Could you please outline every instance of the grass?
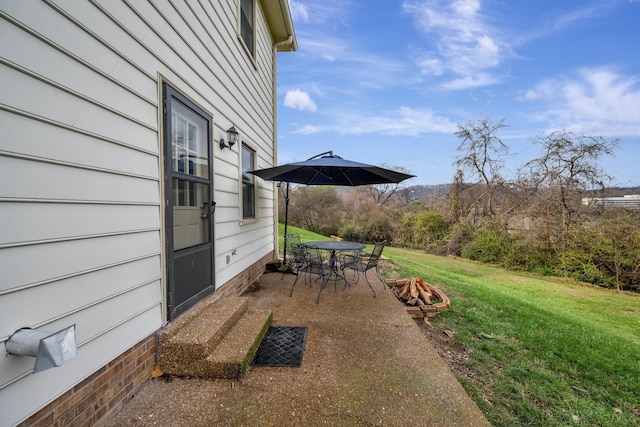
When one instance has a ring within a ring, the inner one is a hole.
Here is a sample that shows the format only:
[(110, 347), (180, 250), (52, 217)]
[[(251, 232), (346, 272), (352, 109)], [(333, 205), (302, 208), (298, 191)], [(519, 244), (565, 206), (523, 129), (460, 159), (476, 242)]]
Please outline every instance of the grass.
[[(438, 327), (454, 330), (456, 339), (469, 353), (468, 365), (475, 371), (477, 380), (471, 381), (463, 377), (458, 379), (494, 426), (640, 426), (640, 295), (618, 292), (563, 280), (515, 272), (454, 258), (433, 256), (415, 251), (386, 247), (384, 253), (395, 265), (401, 277), (421, 277), (444, 290), (452, 301), (451, 309), (440, 314), (436, 321)], [(322, 236), (289, 226), (289, 233), (300, 233), (302, 241), (328, 239)]]
[[(292, 234), (296, 234), (300, 235), (301, 241), (304, 242), (324, 240), (330, 240), (326, 236), (311, 232), (294, 226), (288, 225), (287, 233)], [(279, 223), (279, 249), (282, 253), (284, 246), (284, 241), (283, 237), (285, 233), (284, 232), (284, 225)]]

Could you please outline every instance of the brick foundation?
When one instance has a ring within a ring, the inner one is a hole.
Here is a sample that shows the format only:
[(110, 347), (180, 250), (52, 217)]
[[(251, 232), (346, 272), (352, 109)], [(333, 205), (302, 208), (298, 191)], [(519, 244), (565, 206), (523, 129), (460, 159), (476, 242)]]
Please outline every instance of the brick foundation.
[[(82, 381), (17, 426), (24, 427), (67, 426), (87, 427), (101, 424), (121, 409), (126, 400), (138, 391), (151, 376), (152, 370), (156, 364), (157, 334), (153, 334), (132, 347)], [(273, 253), (270, 253), (214, 291), (213, 298), (221, 298), (241, 295), (253, 284), (258, 281), (265, 269), (266, 264), (273, 260)]]
[(269, 253), (245, 270), (225, 283), (222, 287), (216, 289), (213, 295), (218, 298), (222, 298), (232, 296), (240, 296), (253, 284), (258, 281), (265, 270), (265, 266), (274, 259), (273, 253)]
[(149, 377), (151, 371), (155, 365), (156, 355), (156, 337), (152, 335), (135, 345), (79, 383), (42, 409), (20, 424), (20, 427), (47, 426), (54, 425), (58, 426), (71, 425), (81, 427), (99, 424), (118, 411), (122, 406), (124, 401), (138, 390)]

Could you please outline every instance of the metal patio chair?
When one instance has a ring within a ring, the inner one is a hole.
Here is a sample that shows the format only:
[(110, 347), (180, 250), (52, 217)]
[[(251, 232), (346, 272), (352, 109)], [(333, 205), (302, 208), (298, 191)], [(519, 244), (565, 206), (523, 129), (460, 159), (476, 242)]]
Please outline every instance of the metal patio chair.
[(297, 244), (301, 244), (301, 240), (300, 235), (296, 234), (286, 234), (284, 238), (284, 243), (286, 248), (287, 254), (287, 259), (284, 260), (285, 262), (294, 261), (294, 256), (290, 253), (291, 249), (291, 245)]
[(365, 243), (365, 239), (364, 235), (357, 233), (347, 233), (343, 236), (343, 240), (351, 241), (354, 242)]
[[(364, 234), (356, 233), (347, 233), (343, 236), (343, 240), (349, 241), (351, 242), (366, 243)], [(353, 251), (353, 256), (356, 256), (365, 257), (369, 255), (367, 252), (364, 252), (356, 250), (357, 251)], [(354, 281), (356, 277), (355, 274), (356, 274), (354, 271)]]
[(374, 297), (376, 296), (375, 291), (367, 276), (367, 271), (373, 269), (380, 280), (385, 284), (385, 280), (380, 274), (378, 267), (384, 247), (389, 242), (385, 241), (380, 242), (376, 242), (371, 253), (364, 256), (343, 255), (340, 266), (344, 276), (346, 268), (347, 269), (353, 270), (359, 279), (360, 275), (363, 276), (367, 284), (372, 291)]
[(318, 248), (310, 247), (300, 244), (301, 245), (292, 245), (292, 251), (294, 251), (296, 259), (295, 263), (297, 267), (297, 272), (298, 274), (292, 285), (290, 292), (290, 297), (291, 297), (296, 284), (301, 274), (305, 275), (305, 282), (311, 286), (311, 276), (315, 275), (319, 276), (316, 279), (322, 278), (322, 282), (316, 303), (320, 301), (320, 296), (328, 281), (331, 271), (331, 265), (323, 259), (321, 251)]
[(283, 260), (284, 264), (288, 265), (290, 269), (283, 269), (283, 273), (281, 279), (283, 279), (286, 273), (290, 271), (296, 273), (296, 262), (294, 254), (292, 250), (292, 245), (300, 244), (301, 242), (300, 236), (297, 234), (286, 234), (284, 237), (284, 243), (286, 251), (286, 259)]

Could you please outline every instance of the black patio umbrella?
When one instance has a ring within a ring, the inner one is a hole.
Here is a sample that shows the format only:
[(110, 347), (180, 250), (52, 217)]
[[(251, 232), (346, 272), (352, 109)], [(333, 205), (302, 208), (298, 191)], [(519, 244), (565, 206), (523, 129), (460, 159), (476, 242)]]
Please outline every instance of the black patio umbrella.
[[(305, 161), (286, 164), (274, 167), (251, 171), (247, 171), (268, 181), (287, 182), (285, 198), (285, 237), (287, 233), (289, 193), (289, 183), (312, 185), (357, 186), (364, 185), (397, 183), (415, 176), (396, 171), (362, 163), (347, 160), (335, 155), (330, 151), (316, 155)], [(286, 261), (286, 242), (283, 255)]]
[(267, 180), (312, 185), (358, 186), (363, 185), (397, 183), (415, 176), (396, 171), (366, 164), (343, 159), (330, 151), (313, 157), (305, 161), (286, 164), (278, 166), (248, 172)]

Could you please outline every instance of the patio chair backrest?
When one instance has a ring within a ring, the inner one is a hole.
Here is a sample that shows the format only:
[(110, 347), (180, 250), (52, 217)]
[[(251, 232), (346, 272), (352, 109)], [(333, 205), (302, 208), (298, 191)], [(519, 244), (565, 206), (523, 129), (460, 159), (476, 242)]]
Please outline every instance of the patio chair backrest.
[(297, 234), (286, 234), (284, 238), (288, 256), (291, 260), (295, 260), (294, 259), (292, 251), (292, 245), (297, 244), (299, 245), (301, 242), (300, 236)]
[(354, 242), (364, 243), (365, 241), (364, 237), (362, 234), (354, 233), (348, 233), (343, 236), (343, 240)]
[(371, 254), (369, 255), (366, 268), (367, 270), (373, 267), (376, 267), (381, 257), (384, 248), (388, 243), (386, 240), (381, 242), (376, 242), (373, 249)]
[(308, 261), (310, 257), (306, 247), (301, 244), (292, 243), (290, 247), (290, 251), (287, 255), (290, 259), (289, 263), (292, 268), (297, 272), (303, 271), (307, 271), (308, 265)]
[(300, 235), (296, 234), (288, 234), (285, 236), (285, 240), (286, 244), (290, 245), (293, 244), (300, 244), (301, 242)]
[(329, 273), (329, 267), (324, 261), (322, 255), (322, 251), (318, 248), (311, 246), (303, 246), (305, 253), (305, 261), (304, 270), (309, 273), (324, 276)]
[(299, 243), (292, 243), (290, 246), (290, 253), (292, 258), (294, 262), (299, 263), (303, 263), (306, 261), (307, 255), (306, 248), (302, 245)]

